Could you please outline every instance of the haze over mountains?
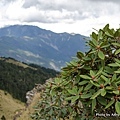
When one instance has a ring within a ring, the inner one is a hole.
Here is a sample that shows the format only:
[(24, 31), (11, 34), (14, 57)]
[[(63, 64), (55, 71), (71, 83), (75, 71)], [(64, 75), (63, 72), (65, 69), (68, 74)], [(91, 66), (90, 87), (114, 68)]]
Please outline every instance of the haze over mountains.
[(65, 66), (65, 64), (68, 60), (68, 62), (73, 58), (71, 57), (75, 57), (77, 51), (82, 51), (82, 52), (86, 51), (87, 48), (85, 46), (85, 41), (84, 38), (86, 37), (79, 34), (58, 33), (55, 33), (51, 31), (43, 29), (40, 28), (35, 26), (21, 25), (12, 25), (14, 26), (10, 26), (3, 28), (0, 29), (0, 56), (5, 57), (11, 57), (23, 62), (30, 63), (34, 63), (39, 65), (57, 70), (60, 70), (61, 67)]

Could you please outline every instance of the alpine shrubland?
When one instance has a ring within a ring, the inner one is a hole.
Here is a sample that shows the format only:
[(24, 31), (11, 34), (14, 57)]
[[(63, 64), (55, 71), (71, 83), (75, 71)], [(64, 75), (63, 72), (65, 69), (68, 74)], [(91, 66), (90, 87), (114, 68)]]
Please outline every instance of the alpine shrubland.
[(114, 29), (109, 27), (108, 23), (104, 28), (97, 30), (90, 35), (90, 40), (87, 41), (87, 45), (89, 46), (90, 50), (84, 53), (80, 52), (77, 52), (77, 59), (70, 61), (61, 71), (61, 73), (59, 77), (57, 77), (52, 81), (46, 83), (45, 88), (40, 94), (40, 99), (36, 106), (35, 105), (34, 113), (31, 115), (32, 119), (37, 120), (65, 120), (69, 119), (74, 120), (88, 120), (109, 119), (109, 120), (114, 117), (116, 118), (114, 119), (120, 119), (119, 117), (120, 113), (120, 58), (120, 29)]

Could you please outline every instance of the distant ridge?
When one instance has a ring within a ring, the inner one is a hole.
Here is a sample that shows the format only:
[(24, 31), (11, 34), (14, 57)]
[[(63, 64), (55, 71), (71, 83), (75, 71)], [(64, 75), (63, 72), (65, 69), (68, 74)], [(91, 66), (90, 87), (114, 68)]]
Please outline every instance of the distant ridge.
[(79, 34), (75, 34), (61, 33), (55, 33), (49, 30), (42, 29), (36, 26), (24, 25), (12, 25), (14, 26), (9, 26), (2, 28), (0, 28), (0, 56), (5, 57), (11, 57), (23, 62), (29, 63), (33, 63), (46, 67), (54, 69), (59, 71), (61, 68), (62, 67), (66, 65), (64, 64), (72, 59), (72, 57), (75, 57), (77, 51), (82, 51), (82, 52), (86, 51), (85, 42), (87, 42), (83, 39), (87, 37)]

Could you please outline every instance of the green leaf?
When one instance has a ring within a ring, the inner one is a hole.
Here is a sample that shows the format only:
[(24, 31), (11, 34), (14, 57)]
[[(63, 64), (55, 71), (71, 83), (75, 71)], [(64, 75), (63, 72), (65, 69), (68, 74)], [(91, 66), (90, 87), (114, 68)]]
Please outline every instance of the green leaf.
[(118, 64), (114, 63), (110, 63), (112, 64), (108, 64), (109, 66), (114, 67), (118, 67)]
[(115, 55), (118, 55), (116, 54), (120, 53), (120, 49), (119, 49), (115, 51)]
[(101, 96), (105, 96), (106, 94), (106, 90), (105, 89), (101, 89)]
[(99, 39), (98, 38), (97, 34), (94, 32), (93, 31), (91, 37), (95, 40)]
[(109, 24), (108, 24), (106, 25), (105, 25), (104, 29), (103, 27), (104, 32), (107, 31), (108, 27), (109, 29)]
[(89, 54), (91, 54), (96, 53), (96, 50), (92, 50)]
[(111, 100), (106, 106), (105, 109), (109, 108), (115, 101), (115, 99)]
[(53, 109), (51, 109), (48, 113), (50, 116), (54, 113)]
[(78, 93), (79, 95), (80, 91), (81, 93), (84, 87), (83, 86), (79, 88)]
[(97, 87), (101, 87), (100, 86), (98, 83), (94, 82), (91, 80), (90, 79), (91, 84), (92, 84)]
[(90, 70), (90, 74), (91, 76), (95, 76), (95, 75), (94, 71)]
[(120, 44), (118, 43), (112, 43), (112, 45), (120, 47)]
[(51, 91), (50, 89), (50, 95), (53, 96), (57, 93), (52, 89)]
[(85, 56), (84, 55), (83, 53), (79, 51), (78, 53), (77, 51), (77, 57), (80, 59)]
[(116, 71), (113, 72), (120, 74), (120, 70)]
[(104, 89), (109, 90), (113, 90), (115, 88), (111, 86), (106, 86), (106, 88)]
[(120, 115), (120, 102), (118, 100), (115, 104), (115, 108), (117, 113)]
[(93, 99), (92, 102), (92, 113), (95, 108), (96, 106), (96, 99)]
[(101, 40), (103, 39), (103, 32), (100, 28), (98, 35), (98, 39)]
[(55, 84), (60, 84), (61, 83), (61, 79), (57, 78), (55, 80)]
[(85, 81), (79, 82), (79, 85), (84, 85), (88, 83), (90, 81), (85, 80), (87, 81), (83, 80)]
[(105, 56), (102, 51), (98, 51), (98, 55), (100, 59), (104, 60), (105, 58)]
[(73, 96), (71, 96), (66, 98), (64, 99), (66, 100), (72, 100)]
[(105, 33), (107, 36), (114, 38), (114, 35), (112, 30), (108, 28)]
[(110, 36), (114, 37), (113, 29), (108, 29), (108, 34), (109, 32)]
[(109, 76), (106, 72), (102, 72), (103, 75), (107, 77), (109, 77)]
[(81, 78), (86, 79), (90, 79), (92, 78), (86, 75), (80, 75)]
[(85, 98), (89, 98), (93, 95), (90, 93), (86, 94), (82, 94), (81, 97), (82, 98), (87, 99)]
[(89, 61), (92, 59), (90, 57), (86, 56), (82, 58), (84, 59), (82, 60)]
[(86, 91), (90, 89), (91, 87), (92, 89), (93, 84), (89, 83), (88, 84), (84, 89), (84, 91)]
[(77, 66), (79, 64), (75, 61), (70, 61), (70, 64), (74, 66)]
[(53, 90), (59, 86), (54, 85), (53, 84), (51, 89)]
[(100, 75), (102, 73), (103, 69), (103, 67), (101, 67), (97, 73), (96, 76)]
[(106, 106), (107, 104), (106, 99), (103, 97), (101, 96), (97, 98), (98, 102), (102, 105)]
[(117, 88), (118, 87), (116, 82), (112, 82), (111, 85), (115, 88)]
[(113, 94), (119, 95), (119, 90), (116, 90), (112, 92), (115, 93)]
[(120, 60), (119, 60), (115, 58), (115, 61), (120, 64)]
[(112, 84), (111, 83), (111, 79), (107, 79), (109, 80), (105, 82), (104, 85), (104, 86)]
[(115, 62), (118, 66), (119, 68), (120, 66), (120, 64), (116, 62)]
[(96, 47), (98, 44), (98, 40), (97, 42), (98, 38), (98, 37), (96, 33), (92, 32), (92, 35), (90, 35), (91, 39), (89, 42), (89, 45), (93, 47)]
[(119, 29), (115, 32), (114, 36), (116, 37), (120, 36), (120, 29)]
[(101, 48), (106, 48), (110, 46), (110, 44), (106, 45), (101, 46)]
[(74, 86), (72, 90), (69, 89), (68, 92), (73, 95), (76, 95), (77, 93), (77, 88), (75, 87)]
[(73, 96), (71, 100), (72, 100), (72, 104), (73, 103), (78, 99), (79, 99), (79, 95), (75, 95), (77, 96)]
[(114, 71), (114, 69), (113, 69), (108, 66), (105, 67), (105, 72), (109, 73), (113, 73)]
[(102, 75), (99, 77), (102, 78), (105, 82), (108, 81), (109, 81), (109, 79)]
[(95, 99), (99, 94), (100, 96), (101, 91), (99, 89), (97, 92), (92, 95), (91, 99)]
[(64, 86), (70, 83), (70, 81), (63, 81), (62, 84)]
[(67, 112), (66, 108), (62, 108), (61, 110), (63, 115), (64, 113), (64, 116)]
[(93, 46), (96, 46), (98, 45), (98, 42), (94, 39), (93, 38), (91, 42), (95, 45)]
[(120, 84), (120, 80), (119, 79), (116, 83), (116, 84)]
[[(66, 62), (67, 66), (71, 66), (72, 65), (68, 62)], [(61, 69), (65, 70), (63, 69), (67, 70), (66, 69), (68, 70), (68, 67), (64, 67)]]

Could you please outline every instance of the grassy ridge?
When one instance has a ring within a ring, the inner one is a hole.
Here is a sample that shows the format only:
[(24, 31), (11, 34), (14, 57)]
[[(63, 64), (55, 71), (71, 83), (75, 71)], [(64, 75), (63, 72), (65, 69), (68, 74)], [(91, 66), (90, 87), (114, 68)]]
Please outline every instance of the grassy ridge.
[(26, 64), (18, 61), (13, 58), (8, 57), (10, 58), (8, 58), (0, 57), (0, 60), (2, 60), (6, 62), (11, 63), (15, 65), (20, 66), (24, 68), (30, 68), (34, 70), (38, 70), (37, 69)]

